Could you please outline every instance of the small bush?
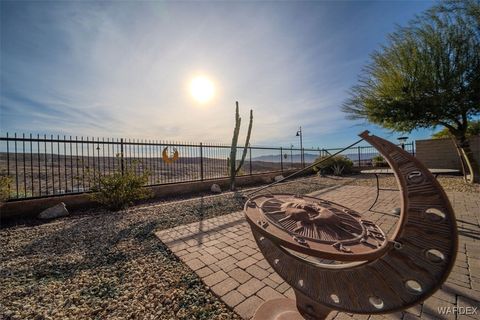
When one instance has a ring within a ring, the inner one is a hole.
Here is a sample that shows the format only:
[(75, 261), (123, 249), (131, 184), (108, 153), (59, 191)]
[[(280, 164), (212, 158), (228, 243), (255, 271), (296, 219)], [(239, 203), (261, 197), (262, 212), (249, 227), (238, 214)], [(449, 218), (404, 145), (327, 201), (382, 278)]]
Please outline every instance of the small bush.
[(372, 166), (375, 167), (384, 167), (388, 166), (387, 162), (385, 160), (381, 155), (377, 155), (377, 156), (372, 157)]
[[(322, 173), (326, 173), (335, 175), (339, 176), (345, 173), (350, 173), (353, 166), (353, 162), (345, 156), (335, 156), (313, 167), (314, 171), (316, 172), (320, 171)], [(315, 160), (315, 162), (328, 158), (328, 156), (323, 156), (325, 157), (320, 157)]]
[(115, 170), (112, 174), (97, 176), (91, 176), (90, 180), (94, 183), (94, 187), (90, 189), (93, 193), (90, 195), (91, 199), (100, 203), (110, 210), (117, 211), (125, 208), (131, 205), (138, 200), (145, 199), (151, 196), (151, 192), (143, 186), (147, 183), (149, 174), (145, 172), (140, 175), (135, 174), (135, 169), (137, 164), (125, 168), (123, 175), (120, 169)]
[(10, 192), (12, 179), (3, 172), (1, 172), (0, 175), (0, 207), (10, 196)]

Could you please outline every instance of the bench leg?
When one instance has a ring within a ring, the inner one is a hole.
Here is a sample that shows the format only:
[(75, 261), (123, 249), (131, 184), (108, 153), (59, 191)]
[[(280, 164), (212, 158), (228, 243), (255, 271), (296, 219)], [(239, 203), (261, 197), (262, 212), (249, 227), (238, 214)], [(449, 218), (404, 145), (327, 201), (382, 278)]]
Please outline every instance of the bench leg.
[(369, 211), (374, 207), (374, 206), (378, 200), (379, 196), (380, 189), (379, 186), (379, 178), (377, 174), (374, 174), (376, 179), (376, 196), (374, 201), (371, 206), (366, 210)]

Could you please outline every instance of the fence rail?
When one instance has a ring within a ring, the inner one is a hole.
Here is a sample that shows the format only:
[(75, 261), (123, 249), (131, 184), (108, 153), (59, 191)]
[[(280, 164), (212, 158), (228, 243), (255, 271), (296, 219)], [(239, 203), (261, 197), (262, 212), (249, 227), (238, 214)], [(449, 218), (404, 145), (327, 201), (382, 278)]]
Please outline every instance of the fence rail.
[[(173, 183), (199, 181), (228, 177), (228, 165), (227, 161), (231, 146), (218, 144), (188, 143), (131, 139), (121, 139), (36, 135), (7, 135), (0, 137), (0, 171), (13, 179), (10, 188), (10, 200), (35, 198), (88, 192), (92, 186), (92, 176), (111, 174), (116, 171), (122, 172), (129, 167), (133, 168), (137, 174), (148, 172), (148, 186)], [(300, 169), (313, 162), (315, 158), (337, 152), (340, 148), (335, 149), (268, 147), (249, 146), (247, 156), (239, 175), (247, 175), (296, 169)], [(379, 154), (372, 146), (360, 146), (345, 150), (342, 154), (351, 159), (356, 167), (372, 166), (372, 158)], [(403, 145), (407, 151), (414, 153), (414, 142)]]

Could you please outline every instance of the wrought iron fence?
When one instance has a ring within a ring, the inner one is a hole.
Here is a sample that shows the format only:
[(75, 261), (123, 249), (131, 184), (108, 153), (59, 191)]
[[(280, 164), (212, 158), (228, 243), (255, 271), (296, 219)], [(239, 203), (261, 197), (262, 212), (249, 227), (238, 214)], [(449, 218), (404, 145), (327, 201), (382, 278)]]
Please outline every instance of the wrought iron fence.
[[(231, 146), (219, 144), (183, 143), (147, 140), (77, 137), (15, 134), (12, 136), (8, 134), (0, 138), (0, 171), (11, 178), (10, 191), (10, 200), (34, 198), (88, 192), (92, 186), (92, 177), (123, 171), (130, 167), (137, 173), (148, 173), (148, 186), (165, 184), (208, 180), (228, 177), (228, 161)], [(239, 174), (244, 175), (299, 169), (313, 162), (317, 157), (327, 155), (342, 149), (303, 148), (265, 147), (249, 146), (245, 162)], [(379, 153), (371, 146), (347, 148), (342, 154), (351, 159), (355, 166), (372, 166), (372, 158)], [(413, 153), (413, 143), (405, 144), (405, 149)]]
[[(353, 167), (362, 167), (387, 166), (387, 162), (384, 162), (378, 151), (372, 146), (369, 145), (365, 146), (355, 146), (347, 149), (339, 154), (350, 159), (353, 163)], [(413, 155), (415, 155), (415, 146), (413, 141), (408, 143), (399, 144), (397, 145)], [(333, 154), (343, 149), (341, 148), (332, 148), (324, 151), (327, 154)]]

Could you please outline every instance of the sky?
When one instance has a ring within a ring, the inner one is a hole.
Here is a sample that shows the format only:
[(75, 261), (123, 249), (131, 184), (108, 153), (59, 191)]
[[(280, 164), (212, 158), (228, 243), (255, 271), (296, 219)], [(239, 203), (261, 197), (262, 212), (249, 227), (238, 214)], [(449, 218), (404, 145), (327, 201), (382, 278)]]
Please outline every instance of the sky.
[[(258, 146), (298, 146), (297, 129), (302, 126), (304, 147), (343, 147), (357, 140), (357, 134), (366, 130), (393, 141), (404, 134), (391, 132), (363, 122), (347, 120), (340, 109), (350, 87), (355, 85), (362, 68), (369, 62), (369, 55), (385, 43), (388, 34), (432, 5), (431, 1), (382, 1), (292, 2), (163, 2), (157, 1), (49, 2), (1, 1), (0, 24), (0, 135), (8, 132), (132, 138), (194, 142), (208, 142), (229, 143), (233, 132), (235, 101), (239, 102), (242, 119), (242, 129), (239, 141), (243, 144), (250, 108), (255, 112), (251, 144)], [(189, 83), (197, 75), (204, 75), (214, 84), (215, 92), (213, 100), (202, 104), (193, 99), (189, 91)], [(406, 134), (412, 139), (429, 138), (433, 130), (422, 130)]]

